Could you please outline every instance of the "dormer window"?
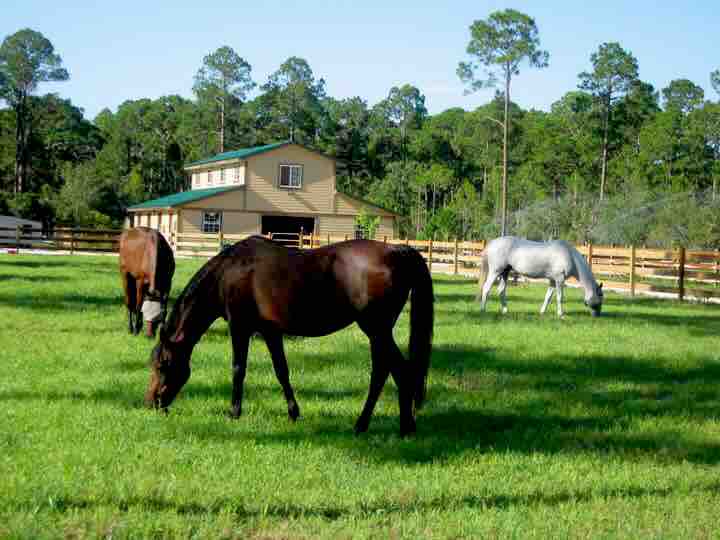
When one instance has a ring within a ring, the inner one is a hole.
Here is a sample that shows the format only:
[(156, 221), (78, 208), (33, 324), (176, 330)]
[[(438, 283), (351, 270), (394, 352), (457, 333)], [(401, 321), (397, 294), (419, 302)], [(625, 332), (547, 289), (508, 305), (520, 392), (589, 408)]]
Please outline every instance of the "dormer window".
[(303, 169), (302, 165), (290, 165), (282, 164), (280, 168), (279, 187), (293, 189), (301, 189), (302, 185), (302, 177)]

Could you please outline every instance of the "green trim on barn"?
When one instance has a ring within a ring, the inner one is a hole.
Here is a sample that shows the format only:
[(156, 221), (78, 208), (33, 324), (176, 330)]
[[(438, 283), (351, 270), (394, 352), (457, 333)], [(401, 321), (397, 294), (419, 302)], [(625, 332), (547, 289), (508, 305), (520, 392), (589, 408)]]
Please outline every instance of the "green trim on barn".
[(132, 211), (155, 208), (166, 208), (178, 206), (224, 193), (230, 191), (244, 188), (244, 186), (231, 186), (229, 187), (222, 187), (192, 190), (174, 194), (143, 202), (129, 207), (128, 210)]
[(247, 148), (225, 152), (203, 159), (189, 163), (185, 165), (186, 168), (222, 161), (237, 159), (243, 159), (272, 150), (279, 148), (286, 145), (291, 144), (288, 140), (283, 142), (260, 146)]

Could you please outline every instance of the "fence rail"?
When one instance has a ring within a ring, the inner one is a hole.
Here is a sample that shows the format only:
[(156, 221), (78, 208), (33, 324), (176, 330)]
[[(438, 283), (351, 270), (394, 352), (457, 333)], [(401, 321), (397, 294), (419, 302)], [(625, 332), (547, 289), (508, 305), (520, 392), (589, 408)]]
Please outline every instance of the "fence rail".
[[(633, 295), (639, 292), (669, 294), (682, 300), (690, 297), (701, 300), (720, 299), (720, 250), (652, 249), (637, 247), (583, 245), (576, 248), (586, 257), (596, 278), (610, 288), (624, 290)], [(121, 230), (107, 229), (55, 228), (49, 235), (39, 228), (19, 227), (0, 227), (0, 247), (20, 250), (61, 250), (71, 252), (110, 253), (118, 251), (118, 241)], [(479, 275), (485, 242), (390, 239), (386, 237), (383, 242), (394, 245), (409, 245), (420, 252), (432, 271), (475, 277)], [(218, 233), (173, 233), (167, 238), (178, 256), (214, 256), (223, 246), (244, 239), (246, 235)], [(307, 249), (349, 240), (352, 236), (301, 234), (270, 234), (266, 236), (286, 245)]]

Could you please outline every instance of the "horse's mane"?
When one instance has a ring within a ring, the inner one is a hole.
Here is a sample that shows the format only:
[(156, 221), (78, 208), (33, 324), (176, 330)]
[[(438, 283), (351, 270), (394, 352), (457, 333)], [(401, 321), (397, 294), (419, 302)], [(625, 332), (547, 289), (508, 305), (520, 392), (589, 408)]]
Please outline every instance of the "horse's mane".
[[(208, 277), (216, 272), (218, 268), (232, 257), (238, 255), (242, 255), (251, 251), (250, 247), (253, 242), (271, 243), (277, 247), (278, 244), (262, 236), (254, 235), (234, 244), (227, 245), (216, 255), (212, 258), (195, 273), (186, 286), (173, 305), (173, 308), (168, 318), (167, 325), (168, 331), (175, 330), (179, 322), (181, 311), (191, 303), (195, 301), (195, 297), (198, 291), (207, 281)], [(206, 288), (202, 290), (205, 292)]]
[(229, 246), (224, 248), (221, 252), (206, 263), (195, 273), (175, 302), (167, 321), (166, 328), (168, 332), (176, 329), (179, 323), (181, 311), (194, 301), (197, 293), (201, 286), (206, 283), (206, 278), (213, 273), (227, 258), (228, 253), (234, 246)]

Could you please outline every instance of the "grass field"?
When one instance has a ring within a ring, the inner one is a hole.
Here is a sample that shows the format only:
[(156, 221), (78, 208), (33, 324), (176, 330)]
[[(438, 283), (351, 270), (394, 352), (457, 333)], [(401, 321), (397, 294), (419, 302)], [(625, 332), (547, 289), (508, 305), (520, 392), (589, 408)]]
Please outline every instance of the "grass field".
[[(509, 288), (509, 315), (500, 316), (494, 294), (487, 314), (479, 314), (473, 282), (435, 275), (436, 315), (435, 344), (427, 404), (419, 416), (417, 437), (400, 440), (395, 386), (389, 381), (367, 434), (356, 438), (351, 430), (364, 401), (369, 375), (368, 342), (356, 327), (324, 338), (285, 340), (292, 380), (304, 416), (292, 425), (263, 342), (255, 340), (251, 346), (243, 417), (235, 422), (223, 416), (230, 398), (230, 350), (225, 322), (217, 322), (194, 350), (192, 377), (166, 417), (140, 407), (148, 376), (149, 339), (128, 336), (115, 257), (0, 256), (0, 538), (308, 538), (609, 537), (644, 538), (707, 538), (720, 536), (720, 307), (606, 294), (605, 317), (592, 320), (577, 289), (567, 291), (567, 318), (537, 314), (545, 290), (535, 285)], [(175, 281), (174, 298), (201, 262), (180, 260)], [(405, 348), (408, 332), (406, 313), (396, 328), (397, 341)]]

